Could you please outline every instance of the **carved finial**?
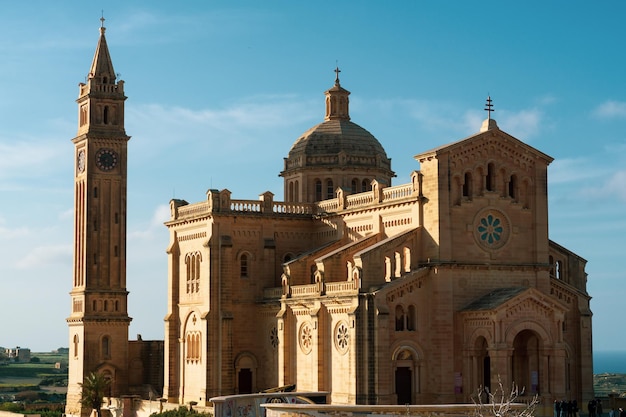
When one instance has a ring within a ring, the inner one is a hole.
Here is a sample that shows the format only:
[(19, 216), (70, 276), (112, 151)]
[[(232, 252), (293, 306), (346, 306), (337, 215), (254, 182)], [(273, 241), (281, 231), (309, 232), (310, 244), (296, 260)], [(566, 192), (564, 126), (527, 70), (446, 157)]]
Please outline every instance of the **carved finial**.
[(486, 101), (485, 109), (484, 110), (488, 112), (488, 120), (492, 119), (491, 118), (491, 113), (495, 111), (493, 108), (492, 100), (490, 97), (490, 95), (488, 95), (488, 97)]
[(335, 85), (339, 86), (340, 84), (339, 78), (339, 74), (341, 71), (338, 67), (337, 65), (336, 68), (334, 71), (336, 74)]

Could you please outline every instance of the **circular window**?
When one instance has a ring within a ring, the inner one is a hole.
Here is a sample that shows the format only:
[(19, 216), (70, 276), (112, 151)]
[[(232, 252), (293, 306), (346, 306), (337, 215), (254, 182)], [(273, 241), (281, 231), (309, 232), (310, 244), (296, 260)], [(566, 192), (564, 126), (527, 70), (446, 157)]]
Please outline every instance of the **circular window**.
[(494, 250), (502, 248), (508, 242), (510, 235), (510, 222), (508, 218), (502, 211), (491, 208), (480, 211), (476, 216), (474, 222), (474, 235), (475, 239), (479, 245), (488, 250)]
[(279, 337), (278, 332), (276, 327), (272, 327), (270, 331), (270, 341), (271, 345), (274, 349), (278, 347), (279, 343)]
[(342, 354), (345, 354), (349, 350), (349, 346), (350, 338), (349, 329), (347, 325), (343, 320), (336, 325), (334, 335), (334, 340), (336, 349)]
[(313, 339), (313, 331), (311, 326), (309, 322), (305, 322), (300, 327), (298, 339), (299, 339), (299, 344), (302, 351), (306, 354), (310, 353), (312, 349)]

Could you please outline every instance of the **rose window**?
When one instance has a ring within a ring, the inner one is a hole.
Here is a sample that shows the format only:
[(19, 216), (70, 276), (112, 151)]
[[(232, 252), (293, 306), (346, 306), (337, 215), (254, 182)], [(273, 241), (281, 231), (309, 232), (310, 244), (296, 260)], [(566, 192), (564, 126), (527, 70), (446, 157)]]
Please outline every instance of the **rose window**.
[(478, 228), (480, 239), (490, 245), (500, 241), (502, 235), (503, 229), (501, 220), (490, 214), (486, 217), (481, 219)]
[(502, 248), (508, 241), (510, 234), (510, 223), (506, 215), (498, 209), (485, 209), (478, 213), (474, 221), (474, 235), (475, 239), (483, 248), (491, 250)]
[(309, 323), (305, 323), (300, 327), (299, 336), (299, 342), (301, 350), (306, 354), (310, 353), (312, 349), (313, 339), (313, 332), (311, 327)]
[(340, 322), (335, 330), (335, 343), (336, 347), (339, 352), (344, 353), (348, 351), (350, 338), (349, 330), (345, 322)]
[(275, 326), (270, 331), (270, 342), (273, 348), (277, 348), (277, 347), (279, 343), (278, 332)]

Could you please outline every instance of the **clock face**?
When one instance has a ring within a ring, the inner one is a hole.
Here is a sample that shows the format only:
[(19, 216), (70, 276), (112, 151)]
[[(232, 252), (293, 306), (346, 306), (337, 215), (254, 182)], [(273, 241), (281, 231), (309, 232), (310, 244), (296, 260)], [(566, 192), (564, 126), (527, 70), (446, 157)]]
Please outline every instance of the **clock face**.
[(77, 157), (77, 169), (79, 173), (80, 173), (84, 172), (85, 168), (86, 157), (84, 149), (81, 149), (78, 154)]
[(101, 170), (106, 171), (110, 171), (117, 165), (118, 157), (116, 152), (110, 149), (100, 149), (96, 154), (96, 164)]

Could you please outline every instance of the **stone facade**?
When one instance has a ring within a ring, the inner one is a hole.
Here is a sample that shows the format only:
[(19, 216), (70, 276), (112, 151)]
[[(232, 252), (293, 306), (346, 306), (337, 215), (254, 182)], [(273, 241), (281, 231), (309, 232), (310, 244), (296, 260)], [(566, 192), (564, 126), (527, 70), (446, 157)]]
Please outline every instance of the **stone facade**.
[[(327, 391), (333, 404), (435, 404), (468, 402), (477, 388), (518, 385), (550, 405), (554, 399), (576, 399), (581, 405), (592, 397), (591, 313), (586, 285), (585, 260), (548, 239), (547, 171), (552, 158), (504, 132), (490, 116), (473, 136), (414, 156), (421, 169), (412, 173), (410, 183), (391, 186), (391, 162), (379, 142), (369, 132), (349, 120), (348, 91), (341, 88), (338, 75), (334, 86), (326, 92), (326, 120), (299, 137), (284, 162), (285, 202), (275, 201), (272, 192), (262, 193), (257, 200), (234, 200), (229, 190), (208, 190), (205, 200), (190, 204), (182, 199), (170, 201), (168, 260), (168, 311), (165, 322), (163, 398), (171, 403), (207, 405), (212, 397), (253, 392), (294, 384), (299, 391)], [(106, 334), (123, 340), (127, 322), (124, 282), (121, 275), (114, 289), (100, 284), (91, 291), (76, 283), (71, 298), (89, 310), (100, 305), (93, 297), (106, 295), (119, 303), (119, 312), (75, 310), (69, 320), (71, 340), (77, 334), (78, 358), (70, 355), (71, 383), (90, 370), (113, 369), (117, 388), (125, 387), (128, 391), (144, 377), (128, 382), (128, 347), (119, 346), (119, 362), (83, 354), (82, 340), (93, 341), (96, 353)], [(92, 195), (88, 180), (101, 181), (117, 172), (117, 197), (125, 202), (125, 133), (105, 143), (121, 157), (120, 170), (97, 171), (100, 139), (85, 133), (84, 139), (75, 139), (78, 153), (83, 142), (88, 146), (85, 195)], [(93, 239), (111, 249), (113, 236), (123, 248), (125, 236), (103, 218), (109, 234), (77, 232), (77, 248)], [(77, 224), (83, 225), (80, 214), (89, 200), (77, 200)], [(105, 265), (114, 266), (116, 261), (104, 257)], [(94, 254), (86, 248), (86, 263)], [(81, 255), (74, 270), (81, 271)], [(75, 282), (82, 283), (80, 275), (75, 272)], [(98, 215), (115, 218), (109, 211)]]
[[(206, 201), (190, 204), (182, 200), (171, 201), (169, 260), (169, 309), (166, 327), (166, 369), (164, 395), (171, 402), (206, 401), (213, 396), (256, 391), (293, 383), (301, 391), (329, 391), (333, 404), (413, 404), (466, 402), (479, 386), (519, 384), (527, 395), (538, 394), (547, 399), (570, 398), (584, 401), (592, 396), (591, 315), (586, 287), (585, 260), (548, 239), (547, 168), (553, 159), (499, 129), (494, 119), (488, 119), (474, 136), (415, 156), (420, 165), (410, 183), (389, 187), (390, 177), (371, 181), (369, 191), (359, 192), (337, 186), (333, 198), (310, 202), (275, 202), (271, 193), (262, 194), (258, 200), (233, 200), (228, 190), (208, 190)], [(285, 176), (287, 194), (295, 174), (305, 174), (310, 178), (330, 178), (335, 167), (317, 165)], [(310, 146), (313, 157), (319, 157), (319, 147)]]

